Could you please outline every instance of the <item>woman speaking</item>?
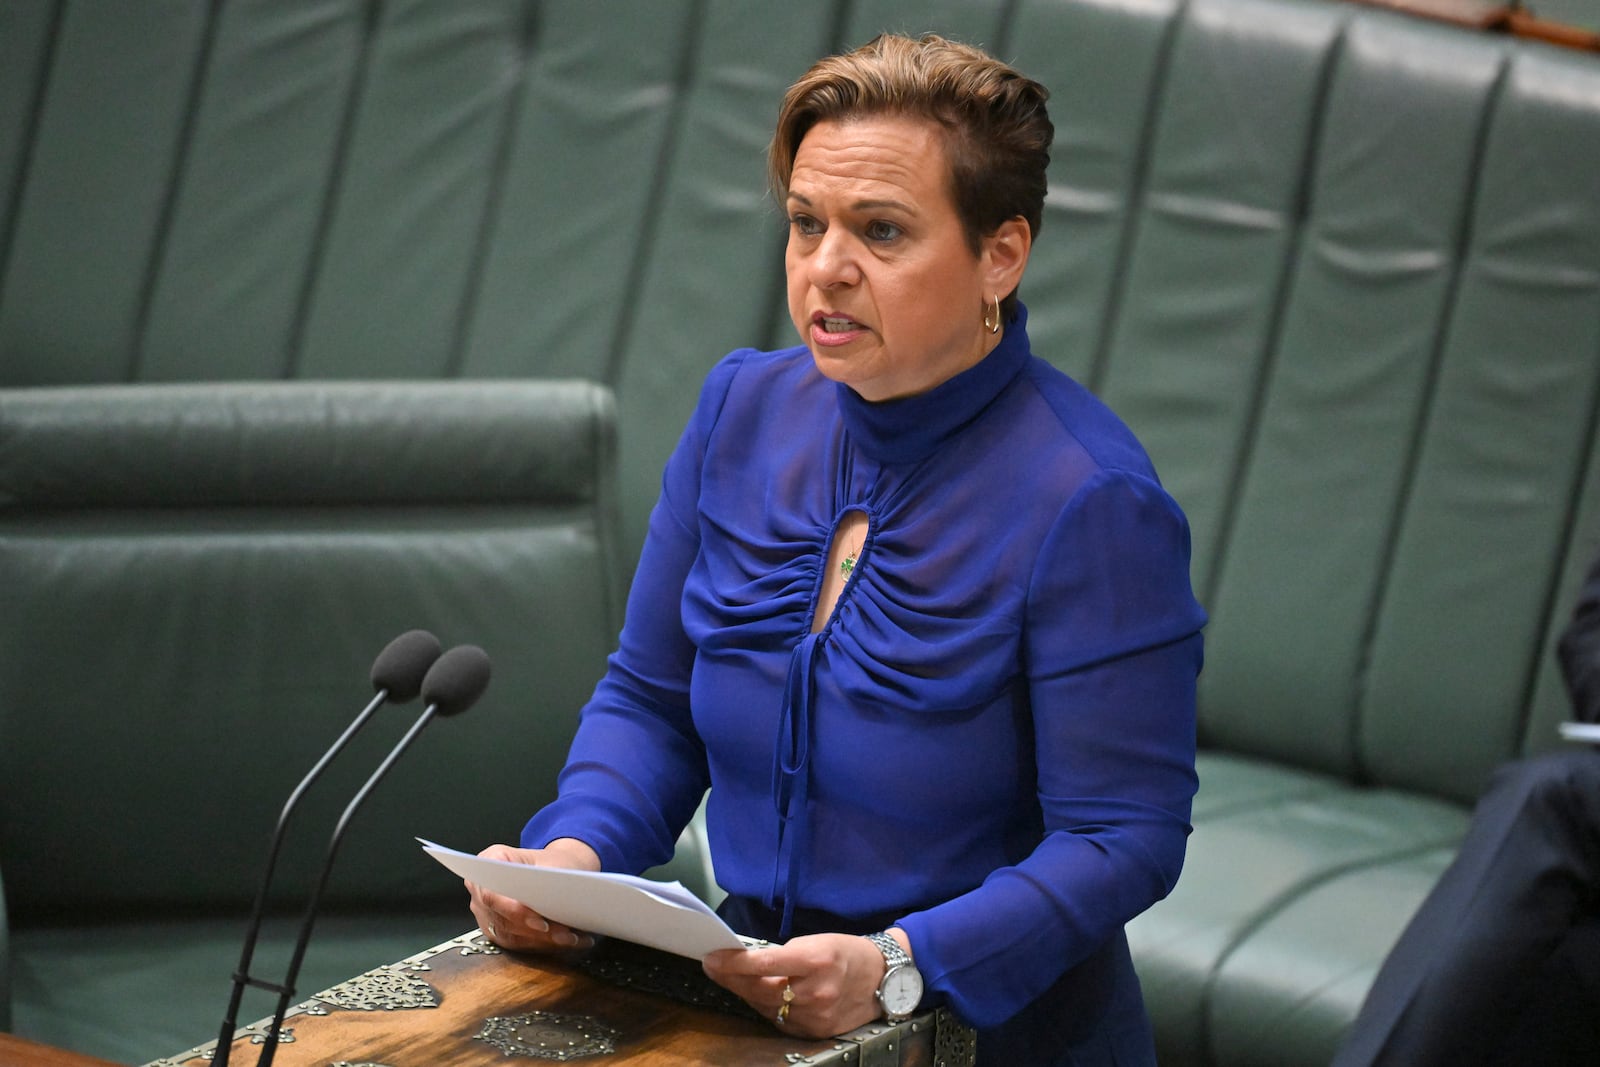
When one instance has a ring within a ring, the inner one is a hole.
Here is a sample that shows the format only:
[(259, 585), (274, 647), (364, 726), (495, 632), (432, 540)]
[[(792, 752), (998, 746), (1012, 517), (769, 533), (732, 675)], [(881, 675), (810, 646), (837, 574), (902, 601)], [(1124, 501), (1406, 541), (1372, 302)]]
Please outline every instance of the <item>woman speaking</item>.
[[(520, 849), (497, 844), (483, 855), (529, 863), (636, 873), (666, 860), (706, 789), (708, 839), (729, 925), (774, 947), (712, 954), (704, 969), (787, 1032), (817, 1038), (943, 1003), (977, 1029), (980, 1064), (1154, 1064), (1152, 1035), (1122, 927), (1172, 888), (1182, 865), (1195, 780), (1195, 694), (1205, 616), (1190, 590), (1188, 524), (1129, 429), (1082, 387), (1031, 353), (1019, 288), (1040, 225), (1051, 136), (1044, 88), (978, 50), (938, 38), (886, 37), (816, 64), (786, 94), (769, 154), (773, 190), (788, 216), (787, 303), (802, 346), (775, 352), (736, 350), (714, 368), (665, 471), (616, 650), (580, 722), (556, 799), (525, 826)], [(535, 950), (577, 945), (583, 938), (509, 899), (471, 886), (473, 913), (488, 936), (508, 949)]]

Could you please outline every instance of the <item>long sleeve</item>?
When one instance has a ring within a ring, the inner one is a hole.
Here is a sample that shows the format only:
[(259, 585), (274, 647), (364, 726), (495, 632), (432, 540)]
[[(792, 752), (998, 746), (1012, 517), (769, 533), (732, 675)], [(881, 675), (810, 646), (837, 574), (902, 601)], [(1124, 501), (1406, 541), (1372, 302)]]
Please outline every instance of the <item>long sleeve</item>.
[(689, 694), (696, 650), (683, 629), (680, 606), (686, 581), (700, 550), (697, 509), (706, 437), (715, 424), (741, 355), (737, 353), (721, 362), (708, 378), (697, 408), (664, 471), (661, 496), (651, 514), (647, 537), (630, 591), (618, 649), (609, 657), (607, 670), (582, 712), (567, 762), (558, 779), (558, 798), (528, 821), (521, 836), (525, 847), (541, 847), (557, 837), (575, 837), (595, 848), (606, 870), (635, 873), (670, 859), (676, 839), (709, 784), (705, 748), (693, 725)]
[(1025, 641), (1044, 838), (1026, 859), (992, 873), (980, 888), (902, 920), (926, 979), (963, 1015), (981, 1027), (1006, 1020), (1173, 887), (1181, 870), (1194, 791), (1195, 697), (1204, 615), (1189, 592), (1187, 523), (1166, 493), (1151, 480), (1112, 473), (1097, 476), (1076, 494), (1043, 547), (1029, 594)]

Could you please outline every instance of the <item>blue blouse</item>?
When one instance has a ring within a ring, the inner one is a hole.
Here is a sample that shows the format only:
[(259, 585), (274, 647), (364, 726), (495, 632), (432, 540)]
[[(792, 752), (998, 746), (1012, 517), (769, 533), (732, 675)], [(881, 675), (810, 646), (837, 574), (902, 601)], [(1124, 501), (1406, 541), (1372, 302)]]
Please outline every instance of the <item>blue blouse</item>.
[[(807, 349), (733, 352), (715, 367), (665, 472), (616, 651), (581, 719), (555, 801), (530, 820), (521, 839), (530, 848), (567, 835), (591, 844), (608, 870), (635, 872), (665, 861), (708, 785), (707, 829), (719, 885), (778, 909), (898, 916), (929, 989), (980, 1028), (1008, 1019), (1175, 885), (1182, 862), (1195, 787), (1195, 691), (1205, 614), (1190, 592), (1188, 524), (1128, 428), (1082, 387), (1030, 353), (1023, 310), (981, 363), (921, 396), (873, 404), (819, 374)], [(834, 528), (852, 508), (866, 513), (869, 533), (831, 618), (811, 633)]]

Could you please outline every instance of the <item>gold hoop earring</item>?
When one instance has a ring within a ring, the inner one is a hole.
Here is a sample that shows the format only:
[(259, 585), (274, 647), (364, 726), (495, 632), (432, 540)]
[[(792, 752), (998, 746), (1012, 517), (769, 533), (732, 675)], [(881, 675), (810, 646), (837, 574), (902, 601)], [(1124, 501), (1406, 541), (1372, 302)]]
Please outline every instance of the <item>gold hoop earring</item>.
[(983, 322), (984, 327), (992, 334), (998, 334), (1001, 328), (1002, 318), (999, 296), (995, 294), (992, 298), (993, 304), (993, 322), (990, 321), (989, 308), (986, 303), (984, 311)]

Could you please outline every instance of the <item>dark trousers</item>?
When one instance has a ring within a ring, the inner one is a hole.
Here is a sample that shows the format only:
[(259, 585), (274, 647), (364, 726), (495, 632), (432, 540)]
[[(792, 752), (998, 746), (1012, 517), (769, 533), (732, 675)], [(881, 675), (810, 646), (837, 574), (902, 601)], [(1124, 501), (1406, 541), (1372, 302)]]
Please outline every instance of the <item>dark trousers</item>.
[(1600, 1063), (1600, 752), (1586, 746), (1564, 749), (1501, 767), (1478, 805), (1458, 855), (1421, 906), (1386, 959), (1332, 1067), (1416, 1067), (1514, 1064), (1544, 1067)]

